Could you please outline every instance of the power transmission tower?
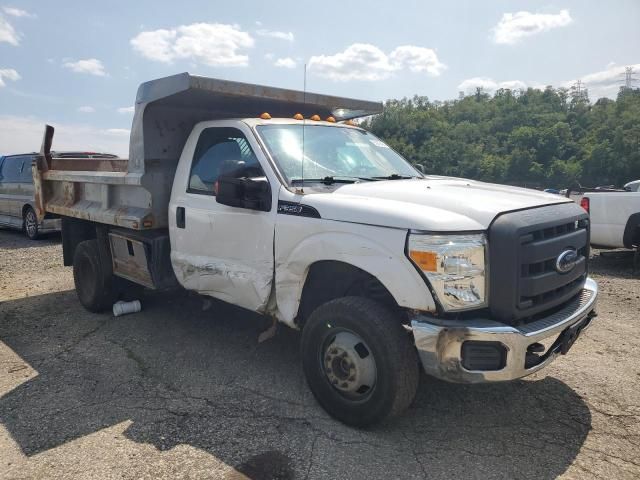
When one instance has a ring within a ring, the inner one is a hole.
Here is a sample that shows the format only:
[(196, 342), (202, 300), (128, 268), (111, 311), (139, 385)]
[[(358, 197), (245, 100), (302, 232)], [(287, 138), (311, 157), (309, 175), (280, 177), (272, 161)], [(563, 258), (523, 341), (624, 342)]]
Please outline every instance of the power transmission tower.
[(588, 90), (585, 85), (581, 80), (577, 80), (570, 88), (570, 93), (572, 100), (577, 101), (584, 101), (588, 102)]
[(633, 88), (633, 84), (638, 81), (638, 79), (634, 77), (634, 68), (630, 66), (626, 67), (625, 68), (625, 72), (620, 75), (625, 77), (625, 84), (623, 88), (627, 89), (631, 89)]

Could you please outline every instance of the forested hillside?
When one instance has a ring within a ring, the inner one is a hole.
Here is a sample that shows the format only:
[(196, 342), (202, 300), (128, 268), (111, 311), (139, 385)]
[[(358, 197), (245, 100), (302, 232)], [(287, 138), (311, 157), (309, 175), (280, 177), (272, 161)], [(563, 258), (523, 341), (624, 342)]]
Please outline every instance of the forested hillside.
[(432, 102), (425, 97), (387, 101), (384, 113), (367, 121), (365, 127), (382, 138), (412, 162), (422, 164), (428, 173), (456, 176), (517, 185), (564, 188), (579, 181), (583, 186), (618, 185), (640, 178), (640, 89), (622, 89), (615, 100), (602, 98), (591, 104), (585, 95), (549, 87), (543, 91), (534, 89), (523, 91), (499, 90), (492, 96), (481, 91), (454, 101)]

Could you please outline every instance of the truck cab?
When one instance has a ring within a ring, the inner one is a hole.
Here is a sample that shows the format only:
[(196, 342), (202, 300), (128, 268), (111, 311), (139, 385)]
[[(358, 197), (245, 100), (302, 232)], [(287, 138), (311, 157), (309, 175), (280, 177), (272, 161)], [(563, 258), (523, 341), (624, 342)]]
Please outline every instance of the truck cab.
[(39, 214), (51, 212), (62, 216), (64, 263), (73, 267), (79, 299), (91, 312), (105, 310), (133, 283), (154, 289), (183, 288), (258, 312), (301, 332), (300, 348), (305, 376), (316, 399), (333, 417), (357, 427), (375, 423), (406, 409), (415, 397), (420, 371), (451, 382), (478, 383), (514, 380), (536, 372), (567, 351), (594, 319), (598, 285), (588, 277), (590, 224), (586, 212), (567, 198), (530, 190), (421, 173), (381, 140), (348, 120), (381, 111), (381, 104), (182, 75), (145, 83), (139, 89), (132, 131), (129, 161), (106, 172), (54, 169), (49, 158), (53, 130), (48, 128), (33, 173), (37, 187)]

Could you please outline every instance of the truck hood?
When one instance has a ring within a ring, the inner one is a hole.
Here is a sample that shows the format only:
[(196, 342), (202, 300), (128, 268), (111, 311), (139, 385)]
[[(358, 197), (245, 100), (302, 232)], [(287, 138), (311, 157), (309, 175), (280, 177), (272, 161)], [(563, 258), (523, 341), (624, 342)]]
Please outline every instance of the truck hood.
[(303, 203), (314, 207), (324, 219), (369, 224), (395, 228), (437, 231), (486, 230), (498, 214), (509, 211), (570, 202), (571, 200), (557, 195), (526, 189), (457, 178), (429, 176), (424, 179), (393, 180), (356, 183), (329, 189), (322, 193), (315, 191), (304, 196)]

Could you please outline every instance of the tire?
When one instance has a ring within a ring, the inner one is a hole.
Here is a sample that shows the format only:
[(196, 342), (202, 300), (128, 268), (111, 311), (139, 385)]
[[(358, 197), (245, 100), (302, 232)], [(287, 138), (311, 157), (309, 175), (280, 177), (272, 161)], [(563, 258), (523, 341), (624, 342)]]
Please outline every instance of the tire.
[[(303, 329), (301, 345), (303, 368), (310, 389), (321, 406), (333, 417), (348, 425), (363, 427), (378, 423), (389, 417), (400, 414), (409, 407), (416, 395), (419, 377), (418, 357), (409, 333), (404, 329), (396, 315), (374, 300), (358, 297), (344, 297), (329, 302), (319, 307), (312, 313)], [(371, 375), (371, 360), (373, 360), (375, 375)]]
[(84, 241), (78, 244), (75, 250), (73, 264), (74, 283), (78, 297), (81, 303), (88, 311), (96, 313), (101, 312), (111, 307), (117, 297), (111, 265), (109, 260), (101, 257), (97, 240), (93, 239)]
[(39, 236), (38, 223), (37, 217), (35, 212), (32, 207), (27, 207), (23, 216), (23, 226), (25, 234), (29, 239), (34, 240), (38, 239)]

